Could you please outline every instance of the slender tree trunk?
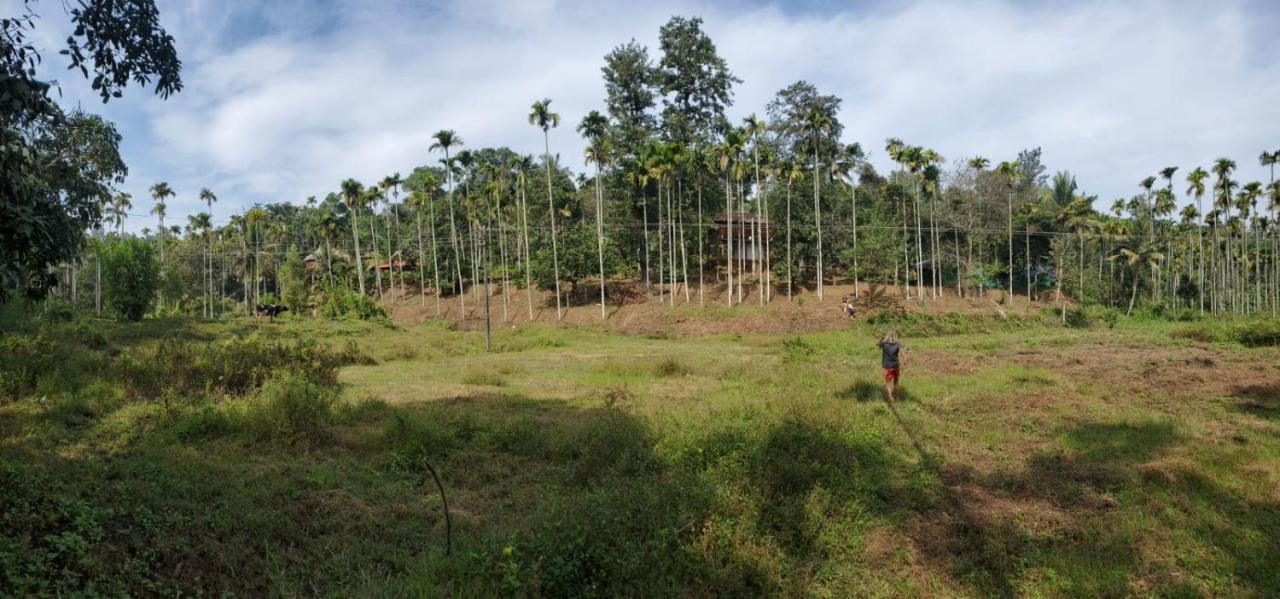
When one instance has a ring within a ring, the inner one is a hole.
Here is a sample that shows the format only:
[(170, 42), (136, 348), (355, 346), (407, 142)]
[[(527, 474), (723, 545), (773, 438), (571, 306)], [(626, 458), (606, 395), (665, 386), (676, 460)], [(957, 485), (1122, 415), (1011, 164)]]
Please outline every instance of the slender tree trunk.
[[(726, 274), (727, 286), (727, 306), (733, 306), (733, 270), (734, 250), (733, 252), (734, 238), (733, 197), (731, 177), (728, 171), (726, 173), (725, 187), (726, 197), (727, 246)], [(733, 168), (730, 166), (729, 171)]]
[(817, 235), (817, 295), (820, 302), (823, 300), (823, 259), (822, 226), (821, 211), (820, 207), (818, 147), (815, 133), (813, 172), (814, 195), (815, 223)]
[(651, 293), (651, 281), (650, 258), (651, 250), (649, 240), (649, 222), (647, 217), (648, 211), (647, 190), (641, 188), (642, 202), (643, 235), (644, 251), (644, 267), (646, 291)]
[(787, 189), (786, 214), (786, 227), (787, 231), (786, 240), (787, 264), (787, 297), (790, 302), (793, 296), (793, 266), (792, 243), (791, 194), (791, 182), (788, 180)]
[(446, 152), (446, 172), (449, 185), (447, 204), (449, 209), (451, 244), (455, 260), (455, 270), (457, 282), (457, 293), (459, 304), (459, 320), (465, 320), (466, 316), (465, 307), (465, 287), (463, 281), (463, 272), (461, 262), (461, 254), (462, 250), (458, 234), (452, 193), (453, 189), (451, 181), (451, 170), (447, 149)]
[(520, 188), (521, 210), (521, 216), (523, 232), (524, 256), (524, 262), (526, 278), (526, 291), (529, 319), (532, 323), (534, 317), (532, 301), (531, 263), (530, 240), (528, 228), (527, 203), (527, 196), (525, 186), (525, 181), (522, 175)]
[(544, 138), (545, 166), (552, 237), (553, 255), (553, 265), (555, 280), (555, 287), (557, 311), (557, 320), (562, 319), (560, 281), (558, 263), (558, 246), (556, 224), (556, 216), (553, 197), (549, 148), (549, 137), (544, 127)]
[(500, 196), (495, 198), (496, 206), (496, 218), (498, 226), (498, 236), (502, 273), (503, 311), (503, 323), (509, 322), (509, 307), (510, 301), (508, 260), (507, 251), (506, 232), (503, 217), (503, 213)]
[(657, 196), (656, 200), (657, 216), (657, 244), (658, 248), (657, 265), (657, 283), (656, 287), (659, 294), (660, 303), (665, 302), (665, 294), (664, 287), (667, 281), (666, 268), (666, 226), (663, 217), (664, 210), (663, 193), (663, 186), (660, 177), (657, 182)]
[(420, 205), (417, 205), (415, 212), (416, 227), (418, 240), (420, 278), (419, 276), (421, 305), (425, 307), (425, 249), (423, 241), (421, 222)]
[(603, 258), (603, 222), (605, 218), (603, 196), (601, 181), (601, 168), (599, 162), (596, 162), (596, 179), (595, 183), (597, 204), (596, 211), (596, 219), (598, 243), (598, 259), (600, 282), (600, 305), (602, 322), (607, 318), (606, 307), (606, 282)]
[(379, 300), (382, 301), (384, 298), (382, 284), (380, 261), (380, 255), (376, 230), (376, 216), (371, 207), (370, 212), (370, 225), (373, 248), (373, 255), (374, 259), (376, 283), (378, 291)]
[(677, 184), (676, 205), (678, 206), (677, 213), (677, 221), (676, 225), (679, 235), (681, 270), (683, 277), (686, 304), (691, 302), (690, 292), (689, 275), (688, 271), (687, 246), (685, 236), (685, 228), (683, 220), (683, 211), (682, 207), (683, 189), (681, 181), (677, 179)]
[(851, 178), (849, 185), (851, 193), (852, 217), (852, 239), (853, 255), (852, 259), (854, 290), (854, 297), (858, 298), (860, 294), (859, 279), (858, 250), (858, 228), (857, 211), (856, 188)]
[(704, 294), (704, 277), (705, 261), (704, 248), (705, 228), (703, 218), (702, 193), (702, 187), (699, 183), (697, 191), (698, 231), (698, 243), (699, 297), (700, 307), (705, 307)]
[(1008, 245), (1008, 265), (1009, 281), (1007, 303), (1009, 307), (1013, 307), (1013, 280), (1014, 276), (1013, 255), (1012, 213), (1013, 192), (1011, 188), (1008, 194), (1007, 215)]

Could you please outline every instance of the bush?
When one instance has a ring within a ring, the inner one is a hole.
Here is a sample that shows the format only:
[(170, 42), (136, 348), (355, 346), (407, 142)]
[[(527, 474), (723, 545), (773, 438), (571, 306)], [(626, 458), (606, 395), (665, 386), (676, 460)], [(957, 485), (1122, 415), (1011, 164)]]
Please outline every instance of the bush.
[(1100, 325), (1105, 325), (1109, 328), (1114, 328), (1120, 317), (1120, 311), (1114, 308), (1099, 306), (1080, 306), (1067, 311), (1066, 322), (1067, 326), (1074, 328), (1089, 328)]
[(76, 316), (77, 310), (74, 304), (60, 298), (50, 298), (44, 304), (39, 315), (40, 319), (45, 322), (52, 323), (63, 323), (72, 322)]
[(75, 324), (72, 332), (76, 340), (88, 347), (92, 349), (104, 349), (108, 344), (105, 335), (101, 332), (92, 324), (86, 321), (80, 321)]
[(322, 437), (326, 426), (331, 422), (335, 400), (335, 390), (313, 383), (304, 372), (292, 371), (271, 379), (264, 385), (253, 402), (249, 404), (244, 415), (246, 427), (257, 439), (317, 439)]
[(102, 264), (103, 296), (107, 303), (122, 319), (134, 321), (139, 320), (150, 310), (160, 283), (154, 248), (142, 239), (132, 237), (123, 239), (112, 239), (104, 245), (101, 256)]
[(337, 369), (343, 365), (368, 362), (369, 358), (352, 344), (339, 351), (334, 351), (311, 340), (301, 339), (290, 342), (270, 340), (255, 335), (244, 339), (235, 339), (214, 343), (196, 343), (167, 339), (151, 347), (135, 350), (119, 359), (119, 374), (129, 392), (149, 399), (159, 397), (166, 392), (185, 394), (201, 394), (214, 392), (241, 395), (260, 387), (277, 373), (283, 371), (297, 372), (311, 382), (329, 385), (336, 383)]
[(1243, 345), (1250, 347), (1267, 347), (1280, 345), (1280, 321), (1274, 320), (1267, 320), (1239, 326), (1232, 332), (1232, 338)]
[(389, 317), (386, 310), (370, 297), (339, 287), (329, 287), (325, 300), (320, 309), (320, 316), (329, 319), (385, 320)]

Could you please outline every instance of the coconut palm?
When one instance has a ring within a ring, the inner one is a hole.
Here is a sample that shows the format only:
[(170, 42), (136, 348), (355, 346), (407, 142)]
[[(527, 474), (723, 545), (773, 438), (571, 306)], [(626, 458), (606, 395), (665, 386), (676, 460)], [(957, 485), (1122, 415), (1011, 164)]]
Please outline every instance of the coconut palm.
[(551, 156), (549, 150), (549, 130), (559, 125), (560, 115), (550, 110), (551, 99), (545, 98), (533, 103), (528, 118), (529, 123), (541, 129), (544, 134), (544, 161), (548, 194), (549, 215), (551, 227), (553, 254), (553, 269), (555, 280), (555, 290), (557, 310), (557, 320), (562, 317), (561, 299), (556, 221), (556, 214), (553, 195), (551, 173)]
[(842, 154), (843, 170), (851, 195), (852, 240), (852, 265), (854, 281), (854, 298), (859, 297), (858, 235), (857, 196), (856, 180), (859, 166), (865, 161), (866, 156), (860, 144), (854, 143), (844, 147)]
[(606, 319), (606, 283), (603, 256), (603, 237), (604, 205), (601, 179), (603, 166), (609, 162), (609, 142), (606, 136), (608, 128), (608, 119), (597, 111), (593, 110), (584, 117), (576, 130), (589, 141), (586, 153), (587, 162), (595, 165), (596, 220), (597, 232), (601, 320)]
[(1131, 272), (1131, 295), (1126, 315), (1130, 315), (1134, 305), (1139, 284), (1139, 275), (1141, 271), (1146, 270), (1153, 272), (1158, 272), (1165, 256), (1160, 252), (1157, 245), (1149, 241), (1143, 244), (1120, 247), (1117, 252), (1110, 259), (1121, 261), (1128, 266)]

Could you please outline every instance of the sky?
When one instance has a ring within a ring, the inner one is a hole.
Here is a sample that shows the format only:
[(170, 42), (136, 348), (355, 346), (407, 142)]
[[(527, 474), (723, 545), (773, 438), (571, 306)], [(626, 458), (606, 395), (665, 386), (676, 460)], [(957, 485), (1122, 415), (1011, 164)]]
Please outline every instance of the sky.
[[(348, 176), (368, 183), (439, 159), (427, 151), (434, 131), (453, 128), (470, 148), (506, 145), (521, 153), (541, 153), (542, 132), (526, 122), (531, 102), (547, 96), (564, 120), (551, 134), (551, 150), (580, 172), (583, 141), (574, 130), (584, 113), (604, 109), (603, 58), (611, 49), (634, 38), (657, 56), (657, 29), (674, 14), (699, 17), (731, 70), (741, 79), (727, 114), (735, 121), (763, 109), (778, 90), (802, 78), (841, 98), (845, 142), (860, 142), (882, 173), (890, 168), (883, 141), (890, 136), (934, 149), (953, 163), (978, 154), (995, 162), (1014, 159), (1020, 149), (1041, 147), (1048, 171), (1070, 170), (1083, 193), (1099, 195), (1098, 209), (1137, 192), (1139, 181), (1167, 166), (1181, 166), (1176, 187), (1181, 197), (1186, 173), (1223, 155), (1236, 159), (1240, 181), (1268, 180), (1257, 155), (1280, 147), (1280, 3), (1269, 0), (1040, 2), (923, 0), (864, 2), (668, 1), (472, 0), (458, 3), (398, 0), (158, 0), (162, 23), (176, 39), (186, 89), (166, 101), (137, 86), (105, 106), (56, 53), (69, 28), (62, 2), (39, 0), (38, 41), (45, 53), (44, 76), (60, 78), (63, 105), (82, 106), (115, 122), (123, 136), (122, 154), (131, 171), (122, 189), (133, 194), (136, 214), (150, 211), (149, 185), (166, 180), (178, 193), (169, 203), (170, 223), (205, 209), (197, 194), (205, 186), (216, 192), (215, 223), (256, 203), (293, 202), (333, 191)], [(126, 227), (135, 231), (152, 224), (151, 216), (137, 216)], [(20, 11), (21, 0), (0, 0), (6, 15)]]

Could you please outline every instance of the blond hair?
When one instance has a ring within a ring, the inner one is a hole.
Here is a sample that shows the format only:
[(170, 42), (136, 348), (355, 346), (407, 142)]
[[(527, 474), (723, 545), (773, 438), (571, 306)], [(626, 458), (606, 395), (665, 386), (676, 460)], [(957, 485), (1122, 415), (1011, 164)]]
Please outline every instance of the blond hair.
[(881, 342), (886, 343), (898, 343), (898, 336), (896, 332), (892, 330), (889, 330), (884, 333), (880, 339)]

